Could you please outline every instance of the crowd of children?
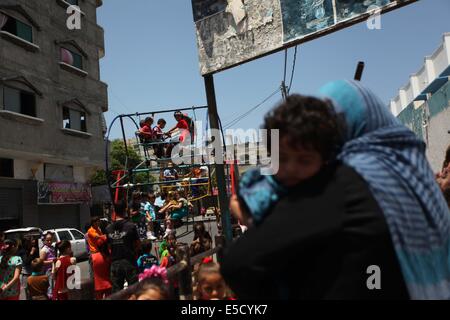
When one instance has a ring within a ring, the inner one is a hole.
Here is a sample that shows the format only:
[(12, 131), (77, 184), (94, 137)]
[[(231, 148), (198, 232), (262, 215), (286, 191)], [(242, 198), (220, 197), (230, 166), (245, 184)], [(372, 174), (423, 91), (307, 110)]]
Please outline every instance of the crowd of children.
[[(234, 300), (232, 293), (225, 283), (220, 271), (220, 265), (210, 257), (203, 260), (199, 265), (194, 266), (193, 279), (194, 279), (193, 290), (193, 300)], [(178, 295), (177, 283), (169, 279), (167, 273), (167, 266), (162, 266), (153, 265), (152, 267), (145, 270), (139, 275), (139, 282), (129, 295), (127, 300), (176, 300)]]
[[(0, 250), (0, 300), (19, 300), (21, 292), (21, 288), (25, 288), (26, 294), (22, 299), (37, 300), (68, 300), (68, 295), (67, 280), (72, 273), (69, 269), (70, 266), (76, 264), (76, 260), (73, 256), (70, 241), (57, 242), (55, 249), (51, 243), (53, 239), (53, 235), (49, 233), (45, 235), (45, 239), (48, 244), (44, 245), (39, 255), (35, 255), (24, 253), (24, 242), (11, 239), (5, 240)], [(29, 266), (31, 272), (25, 277), (21, 277), (21, 273), (28, 263), (30, 259)]]
[(189, 214), (193, 209), (192, 203), (188, 201), (184, 195), (184, 191), (179, 190), (156, 194), (152, 193), (145, 193), (137, 191), (132, 194), (132, 200), (128, 203), (130, 220), (136, 225), (140, 240), (161, 240), (166, 238), (170, 232), (174, 232), (174, 228), (182, 224), (181, 220)]
[[(27, 299), (32, 300), (68, 300), (70, 291), (68, 285), (69, 278), (75, 272), (70, 268), (78, 263), (73, 256), (71, 243), (65, 240), (52, 245), (53, 235), (49, 233), (44, 236), (47, 243), (46, 247), (42, 249), (42, 255), (35, 258), (31, 261), (31, 273), (26, 281)], [(177, 256), (177, 239), (174, 232), (169, 231), (166, 237), (159, 245), (158, 257), (154, 254), (152, 241), (147, 239), (142, 241), (135, 263), (138, 270), (138, 282), (128, 299), (133, 300), (169, 300), (176, 299), (178, 295), (178, 282), (167, 278), (167, 269), (178, 263)], [(98, 218), (93, 218), (86, 237), (90, 252), (90, 263), (93, 271), (95, 294), (95, 299), (99, 300), (107, 298), (112, 294), (111, 271), (111, 247), (104, 232), (100, 227)], [(0, 300), (19, 300), (20, 288), (21, 281), (20, 276), (23, 266), (23, 260), (18, 254), (20, 244), (14, 240), (2, 240), (0, 255)], [(193, 268), (195, 299), (204, 300), (227, 299), (230, 294), (221, 275), (218, 263), (209, 258)], [(208, 250), (211, 246), (211, 236), (205, 229), (203, 222), (196, 222), (194, 229), (194, 240), (191, 245), (191, 252), (197, 254)], [(51, 261), (50, 265), (46, 265), (44, 261)]]

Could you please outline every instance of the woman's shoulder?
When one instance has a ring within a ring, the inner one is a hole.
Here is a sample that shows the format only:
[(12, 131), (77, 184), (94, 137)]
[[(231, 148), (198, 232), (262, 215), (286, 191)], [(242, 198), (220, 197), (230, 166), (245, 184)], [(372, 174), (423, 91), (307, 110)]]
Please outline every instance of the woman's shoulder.
[(336, 171), (335, 179), (337, 184), (343, 190), (345, 210), (347, 214), (347, 218), (350, 219), (356, 218), (360, 219), (364, 217), (368, 221), (380, 220), (383, 216), (382, 211), (371, 190), (368, 183), (364, 179), (363, 177), (352, 168), (344, 164), (340, 164)]
[(333, 181), (342, 188), (347, 196), (357, 195), (364, 196), (368, 196), (372, 197), (372, 193), (370, 189), (369, 185), (359, 173), (351, 167), (347, 165), (342, 163), (338, 163), (335, 172)]

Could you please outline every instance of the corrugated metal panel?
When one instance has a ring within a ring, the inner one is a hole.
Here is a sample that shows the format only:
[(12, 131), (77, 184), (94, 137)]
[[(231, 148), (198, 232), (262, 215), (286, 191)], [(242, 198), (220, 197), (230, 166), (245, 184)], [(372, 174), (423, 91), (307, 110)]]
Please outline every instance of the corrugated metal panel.
[(0, 220), (19, 220), (20, 218), (22, 198), (22, 189), (0, 188)]
[(39, 227), (44, 230), (46, 229), (65, 228), (80, 228), (80, 222), (79, 205), (40, 205), (39, 208)]

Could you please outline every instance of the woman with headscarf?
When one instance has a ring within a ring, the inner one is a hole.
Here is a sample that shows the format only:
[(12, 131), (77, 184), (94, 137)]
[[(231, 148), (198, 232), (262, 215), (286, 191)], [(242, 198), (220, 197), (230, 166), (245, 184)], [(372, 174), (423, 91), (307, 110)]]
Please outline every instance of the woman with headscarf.
[[(347, 130), (344, 144), (337, 157), (339, 161), (325, 165), (319, 174), (289, 191), (274, 207), (260, 225), (251, 229), (228, 250), (222, 269), (227, 282), (240, 298), (302, 299), (370, 299), (374, 298), (391, 299), (440, 299), (449, 298), (448, 290), (449, 266), (448, 244), (450, 215), (424, 155), (424, 144), (408, 129), (401, 125), (377, 97), (358, 83), (339, 81), (326, 85), (321, 91), (321, 98), (324, 103), (331, 103), (338, 114), (345, 118)], [(267, 129), (280, 129), (280, 142), (291, 129), (287, 126), (279, 126)], [(308, 145), (308, 139), (321, 136), (320, 132), (312, 134), (305, 134), (302, 143)], [(297, 121), (294, 114), (286, 122)], [(305, 106), (296, 105), (297, 110)]]
[(337, 81), (328, 84), (321, 89), (321, 95), (332, 100), (336, 110), (344, 114), (348, 129), (347, 142), (338, 158), (345, 164), (355, 169), (368, 184), (384, 215), (388, 225), (396, 253), (411, 299), (450, 299), (450, 212), (425, 155), (425, 143), (397, 120), (376, 95), (356, 82)]

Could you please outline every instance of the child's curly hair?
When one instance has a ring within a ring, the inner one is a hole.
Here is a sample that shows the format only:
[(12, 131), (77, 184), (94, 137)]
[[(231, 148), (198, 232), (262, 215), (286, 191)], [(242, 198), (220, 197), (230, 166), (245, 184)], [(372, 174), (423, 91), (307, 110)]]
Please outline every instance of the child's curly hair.
[(265, 116), (263, 128), (268, 130), (268, 143), (270, 151), (270, 130), (275, 129), (279, 129), (280, 139), (286, 137), (293, 146), (299, 146), (317, 151), (322, 157), (324, 161), (329, 161), (334, 157), (343, 143), (344, 127), (344, 121), (336, 113), (330, 101), (322, 100), (314, 97), (310, 97), (294, 94), (289, 97)]
[(155, 290), (159, 292), (162, 300), (173, 300), (173, 296), (172, 289), (169, 285), (165, 283), (164, 279), (158, 278), (147, 278), (138, 283), (134, 291), (130, 294), (137, 299), (148, 290)]

